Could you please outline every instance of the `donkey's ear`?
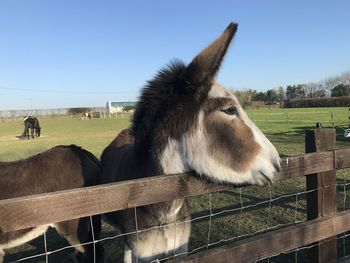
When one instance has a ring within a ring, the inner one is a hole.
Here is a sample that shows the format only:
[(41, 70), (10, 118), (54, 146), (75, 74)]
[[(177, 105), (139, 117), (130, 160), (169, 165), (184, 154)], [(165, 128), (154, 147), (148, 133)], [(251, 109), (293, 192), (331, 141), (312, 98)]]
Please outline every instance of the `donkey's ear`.
[(192, 88), (202, 86), (209, 86), (212, 82), (216, 75), (220, 67), (230, 44), (237, 29), (238, 25), (234, 23), (230, 23), (222, 35), (196, 56), (188, 66), (186, 70), (186, 79)]

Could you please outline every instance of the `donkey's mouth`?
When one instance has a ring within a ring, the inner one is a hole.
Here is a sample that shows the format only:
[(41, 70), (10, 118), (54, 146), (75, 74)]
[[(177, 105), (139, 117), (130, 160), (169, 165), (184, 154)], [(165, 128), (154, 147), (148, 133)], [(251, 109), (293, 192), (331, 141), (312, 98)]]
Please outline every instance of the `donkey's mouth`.
[(272, 180), (263, 172), (262, 171), (258, 172), (263, 176), (264, 179), (265, 177), (265, 181), (266, 180), (268, 184), (272, 184)]
[(255, 180), (254, 184), (261, 186), (271, 185), (273, 181), (272, 182), (272, 178), (271, 178), (267, 175), (265, 171), (257, 171), (256, 175), (254, 177)]

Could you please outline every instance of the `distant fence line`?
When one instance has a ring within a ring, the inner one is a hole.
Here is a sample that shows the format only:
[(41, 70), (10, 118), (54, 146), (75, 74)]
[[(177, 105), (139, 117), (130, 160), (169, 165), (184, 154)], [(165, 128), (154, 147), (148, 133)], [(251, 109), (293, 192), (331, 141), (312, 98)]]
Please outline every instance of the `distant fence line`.
[[(25, 116), (29, 115), (38, 116), (49, 116), (64, 115), (68, 115), (71, 108), (57, 108), (55, 109), (34, 109), (14, 110), (0, 110), (0, 118), (16, 118)], [(104, 107), (89, 107), (89, 108), (91, 112), (95, 112), (106, 113), (106, 108)]]
[(309, 112), (302, 111), (298, 112), (292, 111), (288, 112), (286, 109), (284, 112), (255, 112), (252, 114), (257, 115), (285, 115), (286, 113), (291, 114), (326, 114), (328, 115), (332, 113), (332, 111), (321, 111)]
[(318, 123), (328, 125), (334, 128), (342, 126), (348, 126), (349, 124), (350, 117), (338, 113), (331, 110), (327, 111), (314, 111), (310, 112), (296, 111), (291, 111), (285, 110), (282, 112), (248, 112), (248, 114), (254, 122), (279, 123), (285, 123), (289, 125), (299, 123)]

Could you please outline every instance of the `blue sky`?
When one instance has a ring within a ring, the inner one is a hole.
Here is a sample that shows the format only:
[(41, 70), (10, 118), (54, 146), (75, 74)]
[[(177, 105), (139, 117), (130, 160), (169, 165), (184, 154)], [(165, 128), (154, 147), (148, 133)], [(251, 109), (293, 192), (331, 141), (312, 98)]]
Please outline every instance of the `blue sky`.
[(29, 109), (32, 102), (32, 108), (78, 107), (83, 106), (104, 106), (107, 101), (132, 101), (136, 100), (143, 85), (162, 67), (174, 58), (179, 58), (187, 62), (221, 33), (231, 21), (239, 22), (239, 28), (219, 75), (219, 80), (224, 86), (232, 88), (266, 90), (280, 86), (317, 81), (350, 69), (350, 1), (345, 0), (323, 1), (304, 1), (300, 0), (286, 1), (277, 0), (213, 1), (186, 0), (166, 1), (162, 0), (134, 1), (97, 1), (63, 0), (57, 1), (25, 0), (0, 0), (0, 109)]

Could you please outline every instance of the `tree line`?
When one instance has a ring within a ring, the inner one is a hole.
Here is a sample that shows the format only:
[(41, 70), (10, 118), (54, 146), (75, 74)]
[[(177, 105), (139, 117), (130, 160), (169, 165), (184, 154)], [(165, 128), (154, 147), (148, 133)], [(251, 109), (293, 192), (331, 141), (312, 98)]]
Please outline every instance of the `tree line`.
[[(348, 100), (341, 100), (338, 103), (336, 99), (327, 100), (326, 98), (344, 97), (350, 95), (350, 70), (342, 74), (325, 79), (316, 83), (312, 83), (292, 85), (288, 85), (285, 87), (279, 87), (274, 89), (270, 89), (266, 91), (259, 91), (250, 89), (248, 90), (235, 90), (234, 92), (244, 107), (245, 106), (260, 104), (270, 105), (275, 104), (279, 104), (283, 106), (293, 105), (293, 101), (298, 100), (298, 105), (316, 105), (321, 107), (325, 104), (324, 106), (329, 106), (332, 102), (338, 106), (344, 106), (341, 104)], [(305, 103), (299, 102), (301, 101), (305, 101)]]

